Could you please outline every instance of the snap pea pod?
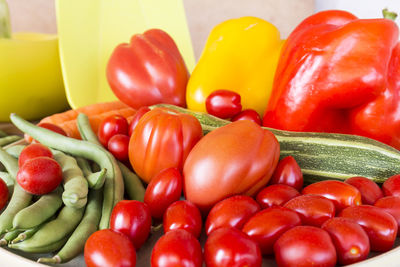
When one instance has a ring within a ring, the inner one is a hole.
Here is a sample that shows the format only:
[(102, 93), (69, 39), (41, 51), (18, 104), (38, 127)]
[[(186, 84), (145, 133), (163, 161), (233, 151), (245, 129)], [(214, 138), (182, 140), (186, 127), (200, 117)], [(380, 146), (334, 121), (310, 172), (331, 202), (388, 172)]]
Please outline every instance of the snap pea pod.
[(142, 201), (142, 203), (144, 199), (145, 189), (139, 177), (134, 173), (129, 170), (123, 163), (119, 162), (118, 163), (121, 170), (124, 181), (124, 185), (126, 189), (129, 199), (134, 200)]
[(14, 244), (15, 243), (21, 242), (27, 239), (28, 239), (34, 235), (45, 223), (42, 224), (37, 226), (36, 226), (32, 228), (26, 230), (22, 232), (14, 239), (10, 242)]
[(1, 137), (0, 140), (0, 146), (2, 147), (17, 141), (22, 139), (22, 137), (15, 135), (9, 135), (11, 136)]
[(7, 232), (0, 241), (0, 246), (4, 246), (11, 242), (14, 239), (23, 231), (19, 230), (13, 230), (8, 232)]
[(106, 169), (104, 168), (97, 172), (92, 172), (89, 162), (85, 159), (77, 156), (76, 160), (83, 173), (87, 180), (89, 185), (89, 188), (96, 189), (96, 190), (101, 188), (104, 183), (106, 171)]
[[(46, 129), (34, 125), (15, 114), (11, 114), (10, 118), (14, 125), (21, 131), (26, 133), (43, 144), (47, 146), (58, 150), (63, 151), (75, 156), (79, 156), (93, 161), (103, 168), (107, 169), (104, 188), (104, 197), (102, 209), (102, 217), (100, 223), (100, 229), (108, 228), (110, 216), (115, 203), (123, 199), (123, 194), (124, 192), (122, 175), (114, 157), (110, 153), (100, 146), (86, 141), (69, 138)], [(117, 186), (113, 186), (115, 182)]]

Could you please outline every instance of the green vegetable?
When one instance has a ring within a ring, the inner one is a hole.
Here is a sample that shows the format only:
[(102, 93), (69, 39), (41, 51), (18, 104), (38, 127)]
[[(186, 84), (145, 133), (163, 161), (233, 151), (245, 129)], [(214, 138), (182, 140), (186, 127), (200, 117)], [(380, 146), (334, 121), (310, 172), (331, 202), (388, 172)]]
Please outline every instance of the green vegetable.
[(118, 163), (120, 168), (123, 176), (124, 182), (125, 187), (130, 200), (135, 200), (142, 201), (142, 203), (144, 199), (145, 189), (139, 177), (134, 173), (129, 170), (123, 163), (119, 162)]

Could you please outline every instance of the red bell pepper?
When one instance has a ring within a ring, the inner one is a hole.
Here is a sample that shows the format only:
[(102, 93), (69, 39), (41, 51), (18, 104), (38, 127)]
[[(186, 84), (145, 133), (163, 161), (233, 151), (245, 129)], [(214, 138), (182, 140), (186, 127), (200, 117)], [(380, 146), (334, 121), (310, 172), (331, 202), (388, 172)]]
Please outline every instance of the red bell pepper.
[(343, 11), (331, 10), (317, 13), (305, 19), (289, 36), (282, 50), (276, 73), (271, 97), (263, 118), (263, 126), (294, 131), (312, 131), (346, 133), (369, 137), (391, 145), (400, 150), (400, 46), (398, 42), (398, 28), (393, 21), (386, 19), (359, 19), (350, 13)]
[(114, 50), (109, 60), (107, 67), (107, 77), (110, 87), (118, 98), (123, 102), (136, 109), (143, 106), (147, 106), (159, 103), (167, 103), (186, 107), (186, 86), (189, 76), (185, 63), (173, 39), (164, 31), (157, 29), (151, 29), (142, 34), (133, 35), (129, 44), (125, 43), (118, 45)]

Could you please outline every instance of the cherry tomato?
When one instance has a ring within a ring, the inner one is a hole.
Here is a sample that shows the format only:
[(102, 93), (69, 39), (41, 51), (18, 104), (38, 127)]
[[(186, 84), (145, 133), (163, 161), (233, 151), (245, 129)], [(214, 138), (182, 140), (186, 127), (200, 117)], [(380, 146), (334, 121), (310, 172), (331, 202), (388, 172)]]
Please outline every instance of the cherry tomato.
[(197, 238), (199, 237), (202, 229), (202, 219), (201, 214), (199, 210), (195, 205), (188, 201), (184, 200), (180, 200), (175, 202), (169, 206), (165, 213), (164, 212), (163, 223), (164, 233), (174, 230), (178, 229), (182, 229), (187, 231), (193, 234)]
[(361, 200), (363, 204), (372, 205), (379, 199), (383, 197), (383, 192), (375, 182), (365, 177), (352, 177), (345, 180), (345, 183), (347, 183), (353, 186), (359, 190), (361, 194)]
[(285, 232), (293, 227), (301, 225), (301, 220), (299, 216), (296, 212), (286, 208), (277, 206), (265, 209), (257, 213), (247, 221), (242, 230), (245, 233), (258, 244), (261, 250), (262, 254), (273, 254), (273, 246), (277, 239)]
[(168, 232), (158, 240), (154, 247), (152, 251), (151, 258), (151, 266), (154, 267), (180, 266), (185, 267), (201, 267), (203, 262), (202, 251), (201, 245), (197, 239), (190, 233), (182, 229), (177, 229)]
[(181, 174), (177, 168), (167, 168), (158, 174), (151, 180), (146, 189), (144, 197), (144, 202), (149, 206), (151, 214), (153, 218), (162, 219), (165, 211), (171, 204), (179, 199), (182, 193), (182, 187), (183, 179)]
[(261, 205), (262, 208), (268, 208), (274, 206), (283, 206), (287, 201), (301, 195), (300, 194), (295, 188), (294, 188), (290, 186), (282, 184), (274, 184), (276, 185), (271, 185), (266, 187), (257, 194), (256, 198), (257, 202)]
[(260, 210), (260, 207), (256, 201), (252, 198), (248, 196), (241, 195), (237, 195), (225, 199), (217, 203), (210, 211), (207, 217), (205, 225), (205, 229), (207, 236), (213, 231), (219, 228), (224, 227), (233, 227), (241, 230), (243, 226), (249, 218), (251, 218), (254, 214)]
[(118, 202), (113, 209), (110, 219), (110, 229), (121, 233), (127, 236), (131, 241), (136, 249), (139, 249), (142, 245), (147, 239), (150, 232), (151, 224), (151, 218), (150, 211), (148, 207), (145, 203), (139, 201), (133, 200), (123, 200)]
[(115, 158), (123, 162), (127, 161), (129, 159), (128, 155), (129, 151), (129, 137), (125, 135), (121, 134), (116, 134), (109, 139), (108, 144), (108, 150), (113, 154)]
[(400, 173), (399, 175), (395, 175), (389, 178), (383, 183), (382, 188), (383, 192), (385, 196), (393, 196), (400, 197)]
[(235, 92), (227, 90), (216, 90), (209, 95), (206, 99), (206, 109), (208, 113), (214, 116), (224, 119), (230, 118), (238, 114), (242, 110), (241, 99), (240, 95)]
[(207, 267), (237, 267), (241, 266), (254, 267), (260, 267), (262, 263), (262, 259), (261, 252), (256, 242), (251, 239), (246, 234), (235, 228), (219, 228), (211, 233), (207, 239), (204, 248), (204, 258)]
[(339, 216), (352, 219), (360, 225), (361, 225), (366, 232), (369, 238), (370, 242), (370, 246), (372, 251), (384, 252), (389, 250), (393, 247), (396, 237), (398, 228), (397, 223), (393, 216), (388, 213), (382, 209), (374, 206), (366, 205), (362, 205), (358, 206), (354, 206), (343, 209)]
[(47, 157), (37, 157), (26, 161), (23, 165), (18, 171), (16, 179), (19, 185), (26, 191), (32, 194), (37, 195), (41, 195), (49, 193), (55, 189), (61, 183), (62, 179), (62, 170), (58, 162), (51, 158)]
[(87, 267), (111, 267), (115, 266), (126, 267), (131, 267), (136, 265), (136, 254), (135, 249), (133, 245), (130, 241), (128, 237), (118, 232), (108, 229), (97, 231), (90, 236), (87, 240), (85, 244), (84, 251), (84, 257)]
[(335, 216), (335, 207), (334, 203), (330, 200), (321, 196), (317, 195), (302, 195), (288, 201), (284, 206), (285, 207), (295, 211), (299, 214), (302, 220), (303, 224), (308, 225), (315, 226), (319, 227), (327, 220)]
[(7, 186), (5, 182), (0, 177), (0, 210), (2, 210), (5, 206), (8, 200), (9, 196), (9, 191)]
[(314, 194), (319, 195), (332, 200), (335, 205), (337, 213), (338, 212), (347, 207), (352, 206), (356, 206), (361, 204), (361, 195), (357, 188), (349, 184), (340, 181), (332, 180), (325, 180), (309, 185), (303, 189), (302, 194)]
[(335, 248), (329, 235), (326, 231), (316, 227), (310, 226), (297, 226), (282, 234), (281, 236), (275, 243), (274, 248), (275, 256), (278, 266), (304, 266), (324, 267), (335, 266), (337, 261)]
[(18, 164), (20, 168), (21, 168), (26, 161), (37, 157), (46, 157), (53, 158), (53, 154), (49, 148), (41, 144), (37, 143), (33, 144), (28, 145), (21, 151), (20, 156), (18, 160)]
[(128, 134), (128, 123), (125, 117), (124, 117), (120, 115), (113, 115), (104, 119), (100, 124), (98, 130), (98, 137), (101, 144), (105, 147), (107, 147), (108, 142), (111, 137), (117, 134), (129, 135)]
[(136, 127), (138, 122), (142, 116), (150, 110), (147, 106), (143, 106), (139, 108), (134, 115), (129, 125), (129, 136), (131, 136), (133, 132)]
[(397, 222), (398, 228), (397, 235), (400, 236), (400, 197), (388, 196), (382, 198), (376, 201), (374, 206), (378, 207), (382, 209), (388, 213), (392, 215)]
[(346, 265), (361, 261), (367, 258), (370, 251), (370, 245), (369, 241), (368, 236), (361, 226), (352, 220), (347, 218), (337, 217), (328, 220), (323, 224), (321, 228), (329, 233), (336, 248), (337, 255), (338, 261), (341, 265)]
[[(38, 123), (37, 126), (47, 129), (62, 135), (67, 136), (66, 132), (60, 127), (54, 124), (41, 122), (42, 123)], [(32, 137), (26, 134), (25, 133), (24, 137), (27, 142), (30, 143), (34, 141)]]
[(254, 122), (259, 125), (263, 124), (262, 123), (260, 115), (254, 110), (252, 109), (248, 109), (244, 110), (239, 113), (232, 118), (232, 121), (243, 120), (249, 120)]
[(299, 191), (303, 188), (303, 175), (301, 170), (295, 159), (291, 156), (287, 156), (278, 162), (278, 164), (270, 180), (270, 184), (285, 184), (294, 188)]

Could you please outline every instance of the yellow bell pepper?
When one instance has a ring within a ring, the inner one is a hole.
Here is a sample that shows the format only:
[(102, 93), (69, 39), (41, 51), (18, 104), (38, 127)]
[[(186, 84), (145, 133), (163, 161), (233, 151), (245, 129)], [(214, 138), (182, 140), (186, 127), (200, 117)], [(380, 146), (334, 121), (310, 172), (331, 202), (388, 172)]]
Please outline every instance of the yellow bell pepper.
[(253, 17), (243, 17), (241, 18), (228, 20), (216, 26), (211, 32), (201, 56), (190, 78), (187, 86), (186, 99), (188, 108), (197, 111), (206, 111), (205, 104), (206, 99), (214, 90), (225, 89), (239, 93), (241, 97), (241, 102), (244, 109), (250, 108), (255, 110), (262, 116), (268, 103), (272, 87), (273, 79), (281, 47), (283, 42), (280, 38), (280, 34), (276, 27), (268, 22), (259, 18)]

